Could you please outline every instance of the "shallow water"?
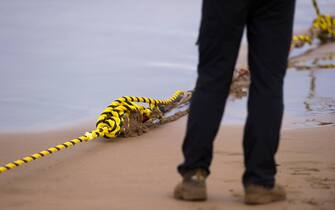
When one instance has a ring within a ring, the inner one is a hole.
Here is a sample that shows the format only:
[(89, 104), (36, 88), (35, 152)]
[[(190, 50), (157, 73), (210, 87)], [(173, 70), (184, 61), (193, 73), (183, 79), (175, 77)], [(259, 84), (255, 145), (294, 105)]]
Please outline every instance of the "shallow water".
[[(177, 89), (185, 90), (192, 89), (196, 78), (197, 49), (194, 44), (197, 37), (201, 0), (167, 1), (144, 0), (139, 4), (134, 4), (134, 1), (122, 0), (81, 1), (77, 0), (70, 1), (62, 0), (55, 1), (33, 0), (27, 1), (0, 1), (0, 72), (0, 131), (8, 131), (46, 129), (97, 117), (101, 110), (113, 100), (123, 95), (131, 95), (148, 96), (156, 98), (167, 98)], [(289, 71), (286, 84), (286, 109), (288, 116), (304, 116), (309, 112), (304, 108), (304, 103), (309, 94), (310, 77), (308, 72)], [(335, 98), (334, 87), (335, 70), (315, 72), (317, 97)], [(298, 1), (295, 24), (295, 31), (307, 28), (315, 16), (310, 1)], [(228, 103), (225, 118), (226, 123), (242, 123), (245, 115), (245, 99)], [(335, 7), (331, 1), (321, 0), (320, 5), (322, 12), (332, 12)]]
[[(334, 123), (335, 117), (335, 69), (307, 71), (298, 71), (294, 69), (288, 69), (285, 81), (284, 93), (285, 97), (284, 101), (285, 103), (285, 117), (284, 128), (290, 128), (316, 126), (325, 123)], [(224, 123), (235, 124), (240, 124), (245, 121), (246, 113), (246, 97), (240, 100), (229, 101), (224, 118)]]

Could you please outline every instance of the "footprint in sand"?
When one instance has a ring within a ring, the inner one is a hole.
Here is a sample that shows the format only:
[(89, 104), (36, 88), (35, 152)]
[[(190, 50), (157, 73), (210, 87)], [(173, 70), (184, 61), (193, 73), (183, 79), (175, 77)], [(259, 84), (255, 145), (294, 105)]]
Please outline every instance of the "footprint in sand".
[(240, 199), (243, 199), (244, 195), (243, 192), (236, 192), (235, 190), (231, 189), (229, 189), (229, 191), (233, 197)]
[(328, 166), (328, 169), (332, 171), (335, 171), (335, 164), (330, 164), (332, 165)]
[(319, 172), (320, 170), (316, 168), (306, 167), (290, 167), (292, 168), (288, 168), (294, 171), (290, 173), (292, 174), (290, 175), (310, 175), (316, 172)]
[(236, 156), (242, 156), (242, 153), (238, 152), (231, 152), (219, 150), (215, 150), (214, 153), (220, 155)]
[(310, 199), (306, 199), (302, 201), (304, 203), (315, 206), (320, 206), (319, 202), (312, 198)]
[(306, 180), (307, 181), (310, 183), (312, 188), (317, 189), (331, 189), (331, 185), (334, 184), (331, 182), (335, 180), (332, 179), (319, 177), (313, 176), (309, 177), (307, 177)]

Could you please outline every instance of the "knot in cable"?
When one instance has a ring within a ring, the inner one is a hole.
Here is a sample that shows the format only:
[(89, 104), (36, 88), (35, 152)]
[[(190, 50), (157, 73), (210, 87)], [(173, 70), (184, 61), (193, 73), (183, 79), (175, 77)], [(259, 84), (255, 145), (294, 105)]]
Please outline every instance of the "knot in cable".
[[(102, 136), (106, 138), (112, 138), (117, 136), (125, 132), (124, 127), (125, 120), (129, 119), (130, 113), (135, 112), (141, 116), (146, 120), (150, 118), (153, 110), (159, 111), (159, 105), (168, 105), (173, 103), (179, 97), (185, 93), (182, 91), (176, 91), (173, 96), (166, 100), (156, 100), (151, 98), (143, 97), (139, 97), (125, 96), (121, 97), (113, 102), (107, 106), (100, 115), (96, 123), (96, 128), (95, 133), (98, 133), (98, 136)], [(148, 104), (150, 106), (146, 107), (135, 103), (135, 102), (144, 103)], [(87, 137), (90, 138), (94, 131)]]

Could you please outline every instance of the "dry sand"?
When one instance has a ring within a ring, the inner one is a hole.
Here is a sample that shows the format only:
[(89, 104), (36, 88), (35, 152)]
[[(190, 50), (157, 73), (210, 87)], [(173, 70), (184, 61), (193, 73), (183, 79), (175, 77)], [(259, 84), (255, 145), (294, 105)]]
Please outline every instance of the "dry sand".
[[(176, 166), (182, 159), (180, 148), (187, 118), (183, 118), (178, 121), (159, 127), (139, 137), (108, 140), (101, 139), (88, 143), (83, 143), (71, 149), (57, 153), (13, 170), (1, 175), (0, 184), (0, 210), (33, 209), (162, 209), (196, 209), (200, 210), (231, 209), (243, 209), (250, 208), (243, 204), (242, 199), (243, 192), (240, 180), (243, 169), (241, 141), (243, 128), (236, 126), (223, 126), (220, 131), (216, 140), (214, 160), (212, 168), (212, 174), (208, 180), (209, 200), (204, 203), (196, 203), (176, 201), (172, 197), (172, 190), (180, 178), (176, 171)], [(335, 126), (324, 126), (323, 127), (288, 130), (284, 130), (277, 160), (279, 164), (278, 181), (286, 186), (288, 193), (288, 201), (253, 208), (260, 209), (335, 209), (335, 161), (334, 157), (335, 145)], [(35, 152), (77, 136), (90, 128), (88, 125), (81, 128), (71, 128), (41, 133), (19, 134), (0, 134), (0, 155), (1, 163), (13, 160), (23, 155)]]

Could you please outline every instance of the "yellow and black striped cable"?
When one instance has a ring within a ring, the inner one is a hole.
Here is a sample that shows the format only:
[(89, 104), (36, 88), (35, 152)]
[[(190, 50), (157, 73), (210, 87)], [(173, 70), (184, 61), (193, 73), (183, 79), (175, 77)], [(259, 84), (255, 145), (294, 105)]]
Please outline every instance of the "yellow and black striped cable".
[[(316, 0), (313, 0), (313, 6), (315, 10), (317, 17), (313, 22), (312, 27), (314, 29), (320, 30), (322, 34), (323, 34), (329, 37), (335, 38), (335, 18), (329, 15), (325, 15), (321, 14), (319, 7)], [(304, 44), (305, 43), (311, 44), (313, 40), (313, 34), (304, 34), (302, 35), (297, 35), (293, 36), (292, 45), (295, 46), (300, 46)], [(297, 43), (302, 43), (300, 44)]]
[[(103, 137), (110, 138), (117, 137), (121, 132), (122, 123), (124, 122), (124, 118), (128, 116), (131, 111), (141, 112), (139, 113), (146, 116), (149, 118), (153, 108), (157, 107), (159, 105), (168, 105), (174, 103), (178, 98), (185, 93), (182, 91), (176, 91), (173, 96), (166, 100), (156, 100), (151, 98), (141, 97), (136, 97), (126, 96), (122, 97), (117, 100), (113, 101), (103, 112), (99, 117), (96, 125), (96, 129), (90, 132), (86, 132), (84, 135), (66, 142), (47, 149), (42, 151), (6, 164), (6, 165), (0, 167), (0, 173), (3, 173), (9, 170), (24, 164), (43, 157), (64, 149), (69, 148), (73, 146), (82, 142), (86, 142), (90, 141), (99, 137)], [(136, 102), (140, 102), (149, 104), (150, 108), (146, 108), (143, 106), (133, 103)]]

